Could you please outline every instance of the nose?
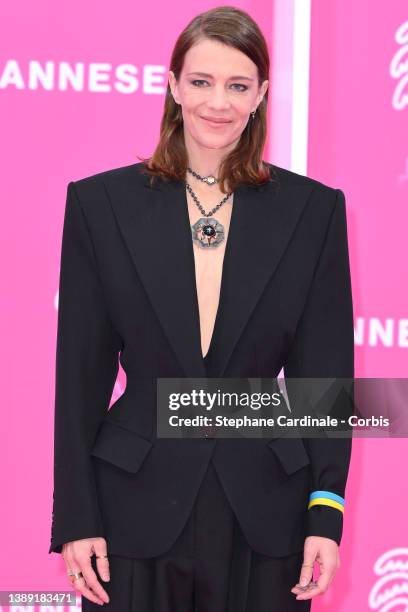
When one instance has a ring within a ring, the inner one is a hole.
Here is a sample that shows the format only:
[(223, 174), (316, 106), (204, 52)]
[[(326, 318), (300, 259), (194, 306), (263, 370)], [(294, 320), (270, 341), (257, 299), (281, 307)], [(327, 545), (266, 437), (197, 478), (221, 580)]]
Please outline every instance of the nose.
[(229, 109), (230, 103), (229, 99), (228, 94), (225, 90), (224, 86), (221, 84), (215, 86), (212, 91), (207, 103), (208, 108), (216, 111)]

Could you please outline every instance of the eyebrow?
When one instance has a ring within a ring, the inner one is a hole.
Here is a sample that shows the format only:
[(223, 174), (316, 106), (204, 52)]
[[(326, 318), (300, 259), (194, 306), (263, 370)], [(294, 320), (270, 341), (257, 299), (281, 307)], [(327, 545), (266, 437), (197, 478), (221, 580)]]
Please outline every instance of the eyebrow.
[[(237, 75), (236, 76), (232, 76), (229, 80), (233, 79), (242, 80), (252, 81), (255, 79), (245, 76), (241, 75)], [(196, 75), (212, 78), (214, 77), (210, 74), (202, 72), (192, 72), (187, 74), (187, 76)]]

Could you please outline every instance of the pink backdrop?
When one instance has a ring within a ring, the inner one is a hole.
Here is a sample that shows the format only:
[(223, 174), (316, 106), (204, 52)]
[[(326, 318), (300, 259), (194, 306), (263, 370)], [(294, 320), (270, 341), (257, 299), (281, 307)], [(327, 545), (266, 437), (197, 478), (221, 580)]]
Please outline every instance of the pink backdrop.
[[(2, 498), (0, 530), (0, 590), (69, 590), (62, 557), (48, 554), (52, 500), (52, 441), (55, 352), (60, 245), (67, 182), (104, 170), (138, 161), (136, 156), (149, 154), (157, 140), (169, 57), (176, 36), (191, 17), (220, 3), (197, 2), (193, 8), (187, 3), (148, 3), (143, 8), (125, 0), (112, 4), (89, 3), (17, 2), (0, 7), (0, 128), (3, 173), (0, 188), (2, 206), (1, 243), (2, 280), (1, 311), (2, 365), (5, 395), (2, 406), (3, 442), (0, 449)], [(405, 0), (395, 0), (386, 4), (357, 0), (313, 0), (311, 18), (308, 175), (343, 190), (346, 196), (355, 312), (356, 377), (407, 377), (408, 294), (406, 290), (408, 171), (407, 131), (408, 105), (408, 12)], [(329, 592), (313, 601), (313, 609), (337, 612), (349, 610), (406, 610), (408, 606), (408, 534), (405, 505), (408, 498), (406, 470), (407, 440), (355, 440), (346, 501), (344, 538), (340, 550), (342, 565)], [(261, 26), (269, 42), (273, 62), (269, 138), (264, 158), (289, 167), (289, 141), (292, 101), (290, 95), (295, 0), (268, 2), (234, 2), (251, 13)], [(74, 87), (63, 76), (75, 69), (83, 74)], [(124, 391), (125, 379), (121, 371), (112, 401)]]
[[(408, 188), (408, 7), (406, 2), (394, 0), (386, 3), (364, 0), (316, 1), (312, 3), (309, 138), (308, 174), (344, 190), (346, 196), (355, 319), (356, 377), (408, 377), (408, 318), (407, 264)], [(407, 460), (408, 446), (406, 439), (355, 439), (354, 443), (350, 476), (347, 488), (344, 521), (345, 539), (340, 551), (342, 567), (333, 587), (319, 602), (324, 610), (408, 610), (408, 531), (405, 507), (408, 499), (408, 480), (404, 466)]]

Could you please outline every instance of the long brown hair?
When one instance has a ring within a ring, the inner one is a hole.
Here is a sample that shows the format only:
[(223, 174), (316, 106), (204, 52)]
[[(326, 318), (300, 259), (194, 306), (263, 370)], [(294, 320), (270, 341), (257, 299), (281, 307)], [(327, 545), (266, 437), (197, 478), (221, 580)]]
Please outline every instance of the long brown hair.
[[(211, 39), (225, 44), (242, 52), (254, 62), (258, 69), (258, 85), (269, 78), (270, 61), (266, 41), (256, 22), (244, 11), (231, 6), (220, 6), (207, 11), (196, 16), (179, 35), (173, 50), (170, 63), (170, 69), (178, 80), (182, 71), (185, 55), (192, 46), (203, 39)], [(221, 163), (218, 174), (220, 190), (226, 194), (226, 182), (232, 192), (240, 182), (258, 185), (271, 179), (269, 166), (263, 162), (262, 157), (267, 131), (267, 91), (259, 105), (254, 118), (250, 117), (237, 145)], [(160, 127), (160, 140), (151, 158), (138, 158), (144, 162), (142, 172), (151, 176), (151, 183), (156, 176), (184, 181), (187, 172), (188, 158), (184, 139), (181, 107), (175, 102), (168, 83), (165, 99), (164, 110)]]

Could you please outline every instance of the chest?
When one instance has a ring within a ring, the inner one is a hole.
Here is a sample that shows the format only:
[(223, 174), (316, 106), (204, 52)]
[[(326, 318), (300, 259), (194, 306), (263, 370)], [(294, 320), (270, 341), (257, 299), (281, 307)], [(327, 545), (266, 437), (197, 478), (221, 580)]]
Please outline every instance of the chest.
[[(203, 357), (209, 352), (219, 305), (220, 296), (223, 273), (223, 266), (231, 219), (233, 204), (233, 195), (224, 205), (211, 216), (224, 227), (224, 240), (215, 247), (203, 248), (193, 241), (193, 247), (195, 274), (196, 288), (199, 311), (201, 350)], [(188, 196), (187, 201), (190, 226), (194, 225), (203, 216), (192, 198)], [(208, 212), (213, 207), (204, 205), (204, 209)]]

